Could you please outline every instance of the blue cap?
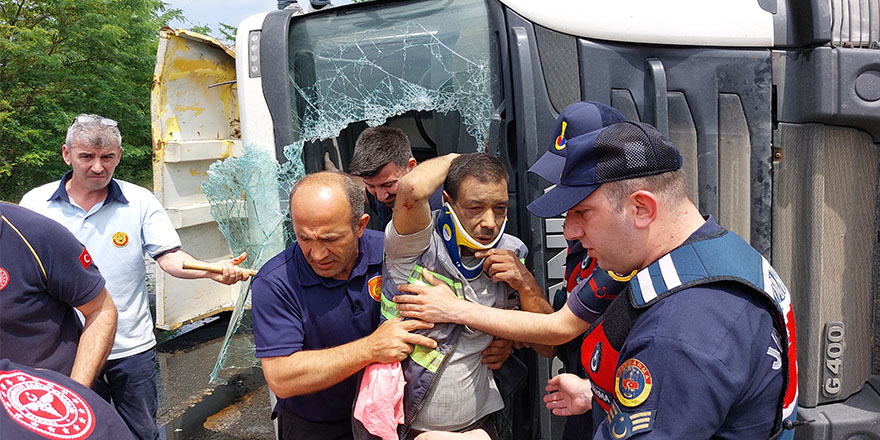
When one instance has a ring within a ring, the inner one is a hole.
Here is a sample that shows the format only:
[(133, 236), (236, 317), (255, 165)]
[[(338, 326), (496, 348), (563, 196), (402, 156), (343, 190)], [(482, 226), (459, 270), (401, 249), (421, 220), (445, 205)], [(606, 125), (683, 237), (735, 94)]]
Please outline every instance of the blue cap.
[(528, 210), (537, 216), (545, 218), (557, 216), (570, 209), (592, 194), (602, 183), (660, 174), (681, 168), (682, 158), (678, 150), (665, 135), (649, 124), (630, 122), (622, 122), (570, 139), (567, 143), (567, 152), (559, 182), (555, 187), (528, 205)]
[(569, 105), (559, 114), (553, 133), (553, 139), (550, 143), (547, 151), (527, 170), (554, 184), (558, 184), (566, 156), (566, 145), (568, 140), (613, 124), (625, 121), (625, 117), (612, 107), (598, 102), (590, 101), (579, 101)]

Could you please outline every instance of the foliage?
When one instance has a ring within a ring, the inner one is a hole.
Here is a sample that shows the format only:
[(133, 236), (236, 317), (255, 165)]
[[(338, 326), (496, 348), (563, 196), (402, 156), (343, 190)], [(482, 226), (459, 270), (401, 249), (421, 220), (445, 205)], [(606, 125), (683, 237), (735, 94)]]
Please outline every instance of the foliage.
[(213, 29), (207, 25), (194, 24), (188, 29), (192, 31), (215, 38), (226, 45), (231, 47), (235, 42), (237, 31), (237, 27), (219, 21), (219, 29), (216, 31), (220, 34), (215, 36)]
[(158, 0), (0, 0), (0, 141), (0, 199), (16, 202), (30, 188), (59, 178), (68, 168), (62, 161), (60, 151), (67, 127), (78, 113), (95, 113), (117, 120), (123, 135), (123, 159), (115, 174), (119, 178), (150, 187), (152, 179), (150, 113), (150, 89), (156, 54), (158, 30), (171, 20), (182, 19), (182, 13)]

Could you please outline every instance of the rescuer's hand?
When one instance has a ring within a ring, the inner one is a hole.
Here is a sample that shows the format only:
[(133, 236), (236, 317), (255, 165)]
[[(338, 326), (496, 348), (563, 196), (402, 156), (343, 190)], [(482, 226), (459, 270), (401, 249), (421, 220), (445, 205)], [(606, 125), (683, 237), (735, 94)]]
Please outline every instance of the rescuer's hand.
[(460, 315), (456, 311), (458, 307), (463, 307), (470, 303), (458, 299), (447, 284), (437, 279), (427, 270), (423, 268), (422, 275), (432, 286), (422, 286), (411, 284), (398, 285), (398, 290), (412, 294), (397, 295), (393, 299), (396, 303), (401, 316), (420, 319), (427, 322), (444, 323), (462, 323), (455, 320)]
[(475, 258), (485, 258), (483, 265), (485, 272), (490, 275), (493, 282), (497, 283), (502, 282), (506, 283), (515, 290), (520, 291), (534, 288), (540, 290), (539, 286), (533, 276), (523, 264), (513, 251), (505, 249), (496, 249), (476, 251)]
[(511, 354), (513, 345), (513, 341), (499, 338), (495, 338), (491, 344), (487, 348), (482, 351), (482, 363), (487, 365), (489, 369), (495, 370), (499, 369), (504, 362)]
[(242, 269), (237, 266), (247, 258), (247, 253), (243, 252), (242, 254), (235, 258), (221, 261), (216, 263), (223, 268), (222, 273), (211, 274), (213, 280), (223, 284), (230, 285), (240, 281), (244, 281), (248, 279), (249, 275), (241, 270)]
[(389, 363), (405, 359), (413, 350), (413, 345), (421, 345), (431, 349), (436, 348), (436, 341), (419, 334), (410, 333), (414, 330), (433, 328), (433, 324), (417, 320), (403, 320), (399, 317), (384, 322), (367, 338), (371, 355), (374, 362)]
[(551, 393), (543, 397), (547, 408), (555, 415), (560, 416), (566, 416), (582, 414), (591, 409), (593, 395), (590, 381), (579, 377), (573, 374), (566, 373), (558, 375), (548, 380), (545, 390)]

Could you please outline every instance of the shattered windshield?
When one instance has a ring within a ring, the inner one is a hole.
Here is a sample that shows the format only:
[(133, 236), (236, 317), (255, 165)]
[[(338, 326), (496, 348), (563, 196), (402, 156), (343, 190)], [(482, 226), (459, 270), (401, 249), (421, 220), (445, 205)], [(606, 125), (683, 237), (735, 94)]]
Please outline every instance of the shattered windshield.
[[(294, 127), (294, 143), (285, 148), (284, 157), (271, 157), (275, 146), (245, 144), (243, 155), (213, 164), (201, 189), (211, 203), (211, 212), (234, 253), (249, 252), (244, 266), (256, 269), (292, 242), (293, 236), (288, 219), (287, 196), (293, 184), (305, 174), (302, 153), (305, 142), (334, 138), (351, 124), (363, 122), (371, 126), (381, 125), (391, 118), (414, 110), (457, 114), (479, 150), (484, 151), (492, 115), (500, 96), (498, 83), (496, 41), (490, 27), (485, 0), (448, 0), (371, 4), (334, 10), (321, 14), (293, 17), (289, 33), (291, 119)], [(211, 381), (221, 380), (221, 371), (257, 366), (250, 323), (250, 289), (247, 281), (240, 292)], [(264, 97), (239, 96), (240, 103)], [(249, 127), (241, 126), (246, 140)]]
[(490, 60), (494, 42), (484, 0), (427, 1), (372, 5), (359, 9), (346, 9), (337, 13), (293, 20), (289, 36), (289, 51), (292, 115), (296, 140), (305, 141), (334, 137), (352, 122), (365, 121), (371, 126), (382, 125), (388, 118), (413, 110), (420, 111), (459, 112), (468, 132), (480, 146), (484, 146), (497, 95), (497, 68)]

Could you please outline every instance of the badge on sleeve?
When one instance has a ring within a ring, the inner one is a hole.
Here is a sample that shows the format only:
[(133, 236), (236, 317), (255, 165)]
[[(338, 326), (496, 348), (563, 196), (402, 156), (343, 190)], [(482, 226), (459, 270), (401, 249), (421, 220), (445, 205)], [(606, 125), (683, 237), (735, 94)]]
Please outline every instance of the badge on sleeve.
[(651, 393), (652, 381), (651, 375), (647, 367), (640, 361), (634, 358), (630, 358), (621, 364), (616, 373), (615, 382), (618, 397), (620, 402), (627, 407), (636, 407), (645, 401)]
[(79, 255), (79, 260), (82, 265), (84, 269), (88, 269), (89, 267), (92, 263), (92, 258), (85, 247), (83, 247), (83, 250), (80, 256)]
[(656, 410), (644, 411), (633, 413), (629, 413), (622, 410), (614, 401), (607, 415), (608, 429), (610, 437), (617, 440), (624, 440), (636, 434), (652, 431)]
[(373, 276), (368, 282), (368, 286), (369, 292), (372, 298), (377, 301), (380, 301), (382, 293), (382, 276)]
[(1, 267), (0, 268), (0, 290), (3, 290), (7, 285), (9, 281), (9, 276), (7, 271)]

